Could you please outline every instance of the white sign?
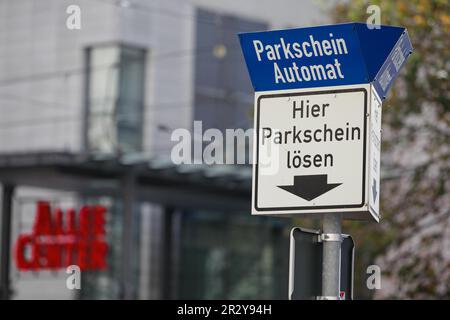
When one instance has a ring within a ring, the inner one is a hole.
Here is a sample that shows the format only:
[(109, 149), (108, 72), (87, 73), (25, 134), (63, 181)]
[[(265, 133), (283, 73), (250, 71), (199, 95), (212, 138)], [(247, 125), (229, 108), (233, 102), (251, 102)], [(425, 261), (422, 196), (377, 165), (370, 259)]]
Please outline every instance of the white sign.
[[(345, 217), (365, 219), (370, 209), (374, 217), (378, 222), (380, 128), (381, 122), (381, 103), (372, 104), (373, 92), (370, 85), (360, 85), (264, 92), (257, 92), (255, 99), (255, 130), (252, 214), (286, 214), (343, 212)], [(369, 164), (372, 168), (369, 173)]]

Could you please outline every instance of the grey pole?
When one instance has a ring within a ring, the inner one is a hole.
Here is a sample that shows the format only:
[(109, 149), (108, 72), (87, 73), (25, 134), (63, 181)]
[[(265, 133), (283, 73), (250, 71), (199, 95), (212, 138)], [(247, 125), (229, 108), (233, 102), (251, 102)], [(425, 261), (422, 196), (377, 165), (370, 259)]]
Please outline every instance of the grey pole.
[(332, 214), (326, 214), (323, 218), (323, 233), (322, 237), (323, 243), (323, 252), (322, 295), (322, 299), (338, 299), (340, 288), (340, 277), (341, 243), (341, 213), (334, 213)]
[(7, 185), (3, 185), (2, 207), (1, 228), (1, 260), (2, 264), (0, 267), (0, 299), (5, 300), (10, 299), (10, 267), (11, 229), (12, 213), (14, 189), (15, 189), (13, 185), (5, 184)]
[(130, 168), (122, 179), (122, 191), (123, 195), (122, 199), (123, 203), (122, 246), (121, 260), (121, 268), (120, 291), (119, 295), (120, 299), (128, 300), (133, 299), (134, 291), (132, 280), (132, 268), (134, 255), (133, 245), (134, 223), (134, 214), (136, 197), (135, 193), (136, 189), (136, 174), (134, 169)]

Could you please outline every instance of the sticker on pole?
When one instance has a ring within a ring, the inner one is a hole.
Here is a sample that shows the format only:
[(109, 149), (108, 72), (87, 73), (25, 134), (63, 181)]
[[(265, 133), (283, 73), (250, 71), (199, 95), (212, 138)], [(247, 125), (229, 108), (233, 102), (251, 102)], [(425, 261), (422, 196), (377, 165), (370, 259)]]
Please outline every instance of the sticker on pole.
[(253, 191), (253, 214), (284, 214), (342, 212), (355, 213), (368, 212), (367, 179), (367, 165), (370, 85), (348, 86), (319, 89), (304, 89), (281, 92), (263, 92), (255, 96), (255, 149)]

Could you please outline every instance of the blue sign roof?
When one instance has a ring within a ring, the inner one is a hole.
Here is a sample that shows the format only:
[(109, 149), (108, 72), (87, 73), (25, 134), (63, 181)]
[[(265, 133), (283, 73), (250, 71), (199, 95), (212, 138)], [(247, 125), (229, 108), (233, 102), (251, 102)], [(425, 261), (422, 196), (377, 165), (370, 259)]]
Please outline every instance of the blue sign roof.
[(240, 42), (254, 89), (258, 91), (278, 90), (355, 84), (372, 83), (380, 96), (383, 99), (413, 49), (405, 27), (383, 26), (378, 29), (369, 29), (365, 23), (348, 23), (342, 24), (260, 32), (244, 33), (239, 34)]

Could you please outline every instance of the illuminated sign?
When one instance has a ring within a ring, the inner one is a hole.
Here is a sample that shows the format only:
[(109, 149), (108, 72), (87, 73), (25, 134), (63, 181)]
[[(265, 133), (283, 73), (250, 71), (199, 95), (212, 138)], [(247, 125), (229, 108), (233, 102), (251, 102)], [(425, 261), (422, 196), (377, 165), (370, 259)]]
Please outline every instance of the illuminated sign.
[(39, 201), (37, 205), (36, 214), (32, 233), (19, 235), (14, 250), (14, 256), (17, 268), (21, 271), (55, 270), (65, 268), (70, 265), (78, 265), (81, 270), (106, 270), (106, 257), (108, 246), (105, 240), (105, 216), (107, 211), (105, 207), (99, 205), (91, 206), (83, 206), (78, 213), (73, 209), (69, 209), (65, 212), (59, 208), (52, 211), (49, 202)]

